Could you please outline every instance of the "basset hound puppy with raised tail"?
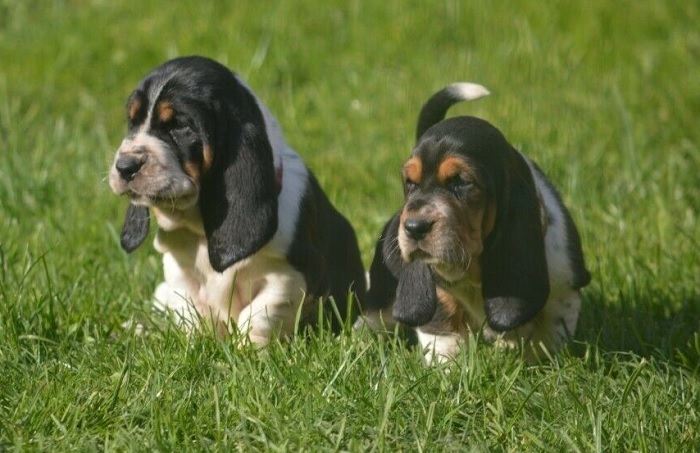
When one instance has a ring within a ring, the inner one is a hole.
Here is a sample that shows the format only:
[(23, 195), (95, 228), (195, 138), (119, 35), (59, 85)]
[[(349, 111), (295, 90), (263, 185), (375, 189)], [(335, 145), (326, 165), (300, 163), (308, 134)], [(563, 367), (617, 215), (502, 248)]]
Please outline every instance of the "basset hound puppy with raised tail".
[[(174, 59), (151, 71), (134, 90), (127, 103), (128, 132), (117, 152), (108, 179), (113, 192), (131, 198), (121, 234), (121, 245), (128, 253), (136, 249), (148, 235), (150, 210), (154, 214), (158, 229), (154, 243), (156, 250), (163, 254), (164, 280), (155, 291), (156, 306), (175, 311), (185, 326), (196, 326), (199, 320), (212, 320), (215, 331), (221, 334), (237, 329), (256, 344), (264, 345), (274, 336), (286, 337), (293, 333), (298, 324), (312, 324), (320, 318), (317, 302), (320, 298), (336, 332), (344, 322), (339, 319), (352, 312), (347, 302), (365, 298), (366, 282), (355, 232), (347, 220), (334, 208), (311, 173), (294, 150), (285, 141), (280, 126), (262, 102), (235, 73), (212, 59), (194, 56)], [(331, 296), (337, 307), (327, 306)]]
[(590, 275), (586, 268), (579, 235), (572, 219), (556, 190), (535, 163), (513, 148), (496, 127), (477, 117), (461, 116), (443, 120), (447, 111), (455, 102), (477, 99), (489, 93), (483, 86), (469, 83), (456, 83), (435, 94), (421, 109), (417, 129), (417, 143), (403, 169), (405, 203), (386, 225), (377, 244), (370, 272), (370, 285), (364, 322), (375, 326), (381, 321), (390, 325), (393, 319), (414, 328), (428, 362), (442, 362), (454, 356), (470, 332), (481, 333), (483, 338), (507, 347), (525, 346), (524, 355), (529, 359), (536, 358), (542, 347), (555, 352), (575, 331), (581, 299), (579, 290), (590, 282)]

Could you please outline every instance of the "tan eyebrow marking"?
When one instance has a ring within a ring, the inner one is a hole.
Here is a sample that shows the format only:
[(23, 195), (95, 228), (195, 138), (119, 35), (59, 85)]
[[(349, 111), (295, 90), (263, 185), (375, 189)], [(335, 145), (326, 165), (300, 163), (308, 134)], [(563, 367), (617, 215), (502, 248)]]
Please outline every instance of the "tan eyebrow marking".
[(129, 105), (128, 108), (128, 116), (130, 121), (134, 121), (139, 112), (140, 111), (143, 104), (141, 98), (139, 97), (135, 97)]
[(444, 184), (452, 178), (464, 173), (473, 173), (473, 170), (468, 163), (463, 158), (452, 156), (444, 159), (439, 165), (437, 173), (437, 179), (439, 183)]
[(171, 103), (167, 101), (160, 101), (157, 105), (156, 109), (159, 120), (163, 123), (166, 123), (172, 120), (175, 114), (174, 110)]
[(409, 180), (414, 183), (420, 183), (422, 179), (422, 162), (418, 157), (412, 157), (404, 164), (403, 171), (405, 178)]

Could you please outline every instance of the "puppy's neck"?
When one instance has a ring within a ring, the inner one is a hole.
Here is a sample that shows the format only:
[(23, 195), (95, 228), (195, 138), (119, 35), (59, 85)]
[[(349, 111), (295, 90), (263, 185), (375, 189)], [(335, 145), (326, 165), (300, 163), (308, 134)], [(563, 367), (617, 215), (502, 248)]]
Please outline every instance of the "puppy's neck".
[(468, 286), (479, 288), (481, 287), (481, 267), (477, 258), (470, 263), (469, 267), (465, 270), (454, 267), (446, 267), (433, 265), (431, 266), (438, 281), (441, 285), (446, 287), (467, 285)]
[(165, 231), (173, 231), (182, 228), (184, 228), (199, 236), (204, 236), (205, 234), (201, 217), (198, 205), (194, 205), (183, 210), (169, 210), (157, 207), (153, 207), (154, 215), (159, 228)]

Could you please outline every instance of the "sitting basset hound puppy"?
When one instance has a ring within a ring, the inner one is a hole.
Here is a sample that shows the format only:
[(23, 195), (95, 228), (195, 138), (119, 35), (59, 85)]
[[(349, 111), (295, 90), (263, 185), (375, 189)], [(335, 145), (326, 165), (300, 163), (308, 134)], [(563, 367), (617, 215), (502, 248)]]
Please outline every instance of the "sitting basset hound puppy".
[(543, 345), (549, 351), (556, 351), (575, 331), (581, 299), (578, 290), (590, 282), (590, 274), (586, 269), (578, 232), (558, 193), (536, 165), (512, 147), (497, 128), (479, 118), (464, 116), (443, 120), (449, 107), (459, 101), (476, 99), (488, 94), (485, 88), (474, 84), (461, 83), (451, 85), (434, 95), (423, 107), (418, 120), (416, 147), (403, 167), (405, 205), (386, 225), (377, 246), (370, 272), (370, 287), (364, 321), (375, 327), (380, 320), (391, 323), (390, 310), (396, 321), (415, 328), (428, 362), (452, 358), (469, 333), (481, 331), (484, 338), (508, 347), (525, 346), (524, 355), (532, 360)]
[[(313, 175), (293, 149), (289, 147), (275, 118), (238, 76), (219, 63), (201, 56), (172, 59), (148, 74), (131, 94), (127, 104), (128, 132), (116, 154), (108, 180), (114, 193), (131, 198), (121, 234), (121, 246), (129, 253), (138, 247), (149, 234), (149, 209), (153, 211), (158, 227), (154, 245), (163, 254), (164, 280), (154, 292), (157, 306), (175, 311), (186, 325), (196, 325), (199, 320), (211, 320), (217, 332), (222, 334), (236, 328), (257, 344), (265, 345), (273, 334), (283, 337), (293, 333), (297, 322), (312, 324), (320, 315), (315, 301), (332, 297), (341, 318), (352, 311), (346, 306), (351, 290), (360, 301), (365, 296), (366, 282), (355, 233), (346, 219), (334, 209)], [(342, 321), (330, 314), (335, 331)], [(337, 311), (325, 306), (326, 313)]]

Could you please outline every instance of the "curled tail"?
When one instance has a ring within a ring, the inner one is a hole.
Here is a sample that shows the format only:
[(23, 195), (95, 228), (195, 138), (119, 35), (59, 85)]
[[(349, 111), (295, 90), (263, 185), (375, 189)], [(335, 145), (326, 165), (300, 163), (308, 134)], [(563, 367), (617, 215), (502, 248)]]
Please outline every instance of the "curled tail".
[(420, 112), (417, 125), (416, 136), (417, 141), (422, 136), (425, 131), (435, 124), (443, 120), (449, 107), (458, 102), (475, 100), (490, 94), (486, 88), (480, 85), (472, 83), (463, 82), (461, 83), (454, 83), (435, 93), (423, 106)]

